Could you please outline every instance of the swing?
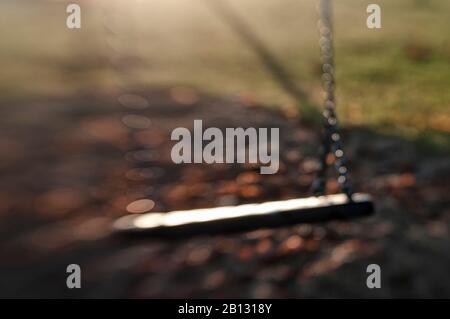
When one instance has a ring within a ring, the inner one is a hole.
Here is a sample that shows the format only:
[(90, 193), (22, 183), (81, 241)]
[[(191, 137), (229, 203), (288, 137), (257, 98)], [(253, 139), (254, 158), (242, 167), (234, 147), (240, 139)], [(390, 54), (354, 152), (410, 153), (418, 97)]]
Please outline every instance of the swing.
[[(321, 0), (319, 28), (323, 75), (322, 75), (324, 90), (326, 95), (323, 115), (325, 124), (324, 134), (320, 154), (320, 167), (315, 180), (311, 187), (314, 197), (233, 206), (177, 211), (162, 213), (148, 213), (140, 215), (129, 215), (118, 219), (114, 224), (114, 228), (118, 233), (162, 237), (182, 237), (205, 234), (217, 234), (287, 226), (303, 223), (310, 223), (325, 222), (331, 220), (342, 220), (371, 215), (375, 209), (369, 194), (353, 193), (348, 174), (343, 148), (335, 111), (334, 82), (334, 66), (331, 21), (331, 7), (330, 0)], [(327, 166), (327, 158), (330, 153), (336, 158), (334, 165), (338, 175), (337, 180), (342, 193), (330, 195), (324, 195), (325, 191)]]

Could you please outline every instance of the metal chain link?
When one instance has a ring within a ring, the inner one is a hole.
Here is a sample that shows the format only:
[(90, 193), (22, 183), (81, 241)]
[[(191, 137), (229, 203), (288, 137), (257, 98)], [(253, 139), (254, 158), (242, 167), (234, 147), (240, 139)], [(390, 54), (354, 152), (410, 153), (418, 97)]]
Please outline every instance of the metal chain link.
[(320, 14), (320, 19), (318, 25), (320, 38), (319, 42), (321, 51), (322, 72), (322, 82), (325, 94), (323, 115), (325, 123), (324, 124), (325, 128), (324, 132), (323, 141), (320, 152), (320, 166), (315, 180), (312, 186), (313, 193), (317, 195), (322, 195), (325, 193), (327, 168), (327, 156), (332, 153), (336, 160), (334, 165), (338, 175), (337, 181), (342, 192), (346, 194), (351, 200), (352, 190), (351, 182), (348, 177), (348, 170), (342, 144), (341, 135), (335, 110), (336, 105), (335, 100), (334, 58), (332, 24), (332, 15), (331, 0), (320, 0), (319, 8)]

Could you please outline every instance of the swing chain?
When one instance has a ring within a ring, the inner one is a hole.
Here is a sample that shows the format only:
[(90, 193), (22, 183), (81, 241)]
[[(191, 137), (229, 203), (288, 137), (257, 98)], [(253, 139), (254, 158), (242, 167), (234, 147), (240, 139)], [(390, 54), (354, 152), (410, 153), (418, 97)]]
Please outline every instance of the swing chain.
[(351, 182), (348, 177), (348, 170), (342, 144), (341, 135), (335, 110), (336, 105), (335, 100), (334, 56), (333, 45), (331, 0), (320, 0), (320, 19), (318, 25), (320, 39), (319, 41), (321, 53), (322, 71), (322, 83), (325, 94), (323, 115), (325, 128), (324, 131), (323, 142), (320, 152), (320, 166), (315, 180), (312, 186), (312, 192), (316, 195), (324, 195), (326, 186), (327, 160), (329, 154), (333, 154), (335, 160), (334, 165), (338, 175), (337, 181), (342, 192), (346, 194), (351, 200), (352, 190)]

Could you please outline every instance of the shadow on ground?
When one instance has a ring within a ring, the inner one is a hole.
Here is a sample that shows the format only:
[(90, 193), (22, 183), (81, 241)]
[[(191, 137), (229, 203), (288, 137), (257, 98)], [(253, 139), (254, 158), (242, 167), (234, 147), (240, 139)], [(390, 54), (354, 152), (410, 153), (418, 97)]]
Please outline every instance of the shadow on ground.
[[(436, 152), (425, 153), (415, 144), (395, 136), (382, 135), (365, 128), (349, 128), (344, 135), (356, 190), (372, 193), (376, 200), (377, 214), (371, 218), (349, 222), (333, 222), (223, 236), (194, 238), (181, 241), (147, 240), (136, 242), (110, 236), (111, 221), (124, 214), (126, 206), (135, 199), (145, 197), (155, 201), (154, 211), (241, 203), (306, 196), (317, 166), (318, 128), (301, 123), (295, 113), (270, 110), (243, 100), (206, 96), (185, 87), (135, 92), (145, 99), (122, 95), (120, 106), (115, 94), (84, 94), (62, 98), (36, 98), (1, 102), (5, 105), (0, 111), (2, 134), (0, 141), (2, 178), (0, 182), (0, 297), (268, 297), (450, 297), (450, 246), (449, 229), (450, 215), (448, 195), (450, 172), (449, 154)], [(280, 127), (281, 168), (278, 174), (261, 177), (258, 167), (250, 165), (172, 165), (170, 133), (174, 127), (193, 127), (193, 119), (202, 119), (205, 127)], [(69, 290), (66, 286), (66, 266), (73, 263), (80, 264), (82, 271), (82, 289)], [(382, 288), (371, 290), (366, 287), (366, 266), (372, 263), (380, 264), (382, 272)], [(144, 129), (129, 129), (121, 123), (126, 115), (137, 113), (151, 120), (150, 124), (137, 117), (125, 120), (126, 124)], [(329, 192), (338, 192), (335, 181), (328, 183)], [(142, 109), (127, 110), (123, 105), (138, 107)]]

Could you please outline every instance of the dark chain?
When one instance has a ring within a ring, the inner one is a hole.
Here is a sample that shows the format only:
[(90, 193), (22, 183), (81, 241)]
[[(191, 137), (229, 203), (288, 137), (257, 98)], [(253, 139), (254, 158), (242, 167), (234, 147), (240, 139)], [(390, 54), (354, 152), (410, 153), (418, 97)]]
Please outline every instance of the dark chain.
[(322, 81), (325, 94), (323, 115), (325, 123), (324, 122), (325, 129), (322, 146), (320, 152), (320, 166), (315, 180), (312, 186), (313, 193), (317, 195), (322, 195), (325, 193), (327, 173), (327, 158), (330, 153), (335, 157), (335, 166), (338, 176), (338, 183), (342, 192), (346, 194), (351, 198), (352, 192), (351, 182), (348, 177), (348, 170), (342, 144), (341, 135), (335, 110), (336, 105), (335, 100), (334, 58), (332, 26), (332, 17), (331, 0), (320, 0), (320, 19), (318, 25), (320, 37), (319, 44), (320, 44), (322, 65)]

